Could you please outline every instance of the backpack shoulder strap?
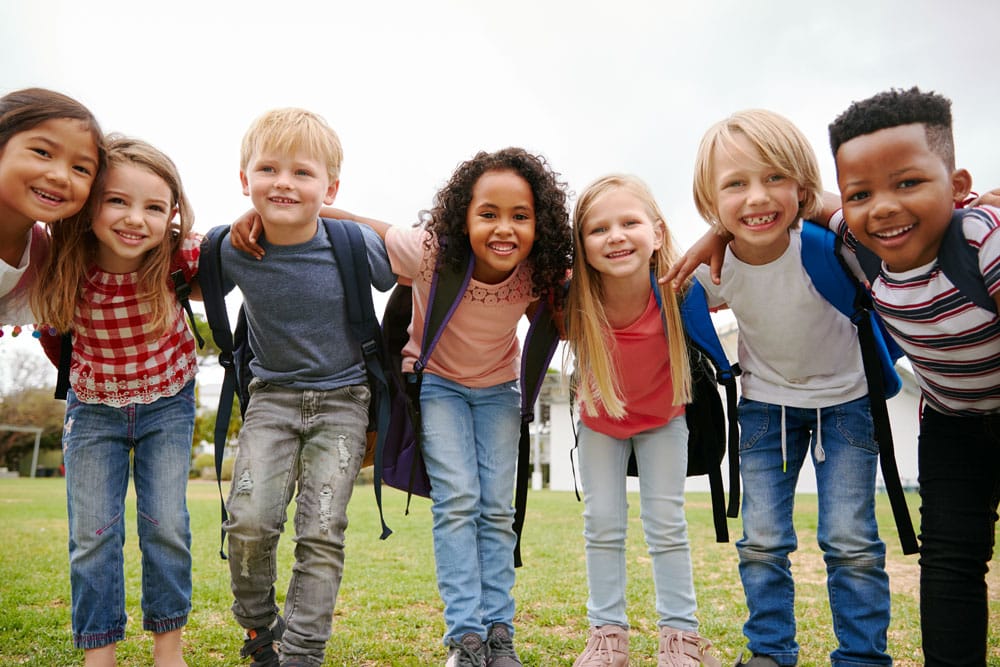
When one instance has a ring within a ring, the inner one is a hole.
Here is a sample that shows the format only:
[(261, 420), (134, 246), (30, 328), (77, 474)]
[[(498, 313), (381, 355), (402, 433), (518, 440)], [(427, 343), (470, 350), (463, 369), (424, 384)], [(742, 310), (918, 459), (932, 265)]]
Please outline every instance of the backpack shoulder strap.
[(883, 479), (893, 512), (904, 554), (916, 553), (918, 548), (915, 534), (899, 476), (886, 400), (900, 390), (902, 383), (894, 368), (894, 362), (902, 352), (894, 355), (893, 350), (899, 349), (884, 330), (880, 319), (872, 308), (870, 295), (866, 287), (856, 280), (847, 268), (840, 253), (840, 240), (832, 231), (805, 222), (802, 226), (802, 263), (814, 285), (824, 298), (849, 318), (857, 328), (875, 436), (878, 446)]
[(381, 488), (381, 472), (383, 447), (389, 420), (388, 378), (382, 357), (383, 347), (380, 326), (375, 312), (371, 289), (371, 277), (366, 245), (362, 232), (356, 223), (322, 218), (331, 242), (343, 288), (350, 329), (355, 340), (360, 345), (371, 392), (370, 411), (377, 431), (374, 466), (374, 489), (382, 527), (381, 539), (386, 539), (392, 532), (384, 521)]
[[(727, 443), (727, 456), (729, 460), (729, 503), (725, 513), (721, 473), (717, 466), (710, 466), (710, 485), (717, 542), (728, 542), (727, 516), (734, 518), (738, 516), (740, 495), (739, 454), (739, 434), (736, 378), (742, 372), (737, 364), (730, 364), (720, 341), (708, 308), (707, 298), (703, 286), (693, 279), (679, 306), (682, 322), (690, 345), (709, 359), (716, 372), (716, 382), (724, 387), (726, 395)], [(658, 302), (660, 298), (659, 287), (651, 273)]]
[(428, 301), (428, 309), (425, 316), (420, 358), (415, 362), (414, 369), (418, 374), (422, 372), (448, 322), (460, 304), (474, 271), (475, 260), (471, 253), (464, 272), (448, 265), (441, 265), (436, 268), (432, 281)]
[(996, 314), (997, 306), (987, 288), (979, 266), (977, 251), (966, 240), (963, 229), (964, 209), (959, 209), (954, 212), (938, 252), (938, 263), (942, 271), (961, 293), (979, 307)]
[[(207, 320), (214, 342), (219, 351), (218, 360), (224, 371), (216, 417), (214, 433), (214, 451), (216, 475), (220, 496), (222, 520), (223, 524), (228, 518), (221, 486), (221, 472), (236, 386), (236, 372), (233, 353), (233, 333), (231, 329), (222, 285), (221, 244), (229, 233), (229, 226), (223, 225), (211, 229), (202, 240), (200, 251), (198, 277)], [(220, 558), (226, 559), (224, 548), (225, 531), (223, 529), (220, 547)]]
[(515, 487), (515, 516), (513, 525), (516, 536), (514, 555), (515, 567), (522, 566), (521, 545), (530, 475), (530, 436), (529, 425), (534, 419), (534, 407), (559, 341), (560, 335), (553, 310), (547, 302), (540, 302), (532, 317), (522, 350), (520, 379), (521, 387), (521, 412), (522, 416)]

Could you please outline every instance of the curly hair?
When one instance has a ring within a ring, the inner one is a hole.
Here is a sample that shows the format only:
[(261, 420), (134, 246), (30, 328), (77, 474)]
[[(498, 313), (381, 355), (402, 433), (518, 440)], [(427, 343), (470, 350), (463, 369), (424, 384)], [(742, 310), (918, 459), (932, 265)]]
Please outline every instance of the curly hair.
[(438, 266), (450, 266), (460, 270), (465, 266), (471, 251), (467, 233), (467, 212), (473, 196), (473, 189), (481, 176), (487, 172), (510, 171), (520, 175), (531, 186), (536, 216), (535, 239), (528, 257), (532, 270), (532, 282), (536, 295), (541, 299), (548, 299), (558, 307), (562, 305), (564, 296), (562, 287), (571, 264), (572, 252), (572, 234), (569, 222), (567, 186), (551, 168), (543, 156), (532, 154), (521, 148), (511, 147), (490, 153), (482, 151), (458, 166), (447, 183), (435, 196), (426, 226), (440, 246)]
[(854, 102), (829, 125), (830, 146), (835, 157), (842, 144), (859, 136), (870, 134), (879, 130), (917, 123), (924, 125), (929, 148), (944, 161), (949, 170), (954, 170), (955, 164), (951, 106), (951, 100), (933, 92), (922, 92), (915, 86), (907, 90), (895, 89), (879, 93), (867, 99)]

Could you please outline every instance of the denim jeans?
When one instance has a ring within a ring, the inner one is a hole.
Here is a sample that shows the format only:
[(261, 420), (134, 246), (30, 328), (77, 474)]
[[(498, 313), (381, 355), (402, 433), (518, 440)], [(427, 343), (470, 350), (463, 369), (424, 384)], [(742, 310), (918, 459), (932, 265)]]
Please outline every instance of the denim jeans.
[(658, 626), (693, 631), (698, 628), (690, 552), (684, 506), (688, 430), (683, 416), (659, 428), (641, 433), (628, 440), (620, 440), (597, 432), (580, 423), (578, 432), (579, 462), (584, 502), (584, 532), (589, 595), (587, 606), (590, 626), (610, 624), (628, 627), (625, 598), (626, 580), (626, 531), (628, 520), (626, 481), (628, 459), (634, 448), (640, 480), (640, 515), (653, 570)]
[(446, 629), (444, 642), (457, 641), (466, 633), (475, 633), (485, 640), (489, 625), (503, 624), (513, 632), (514, 603), (512, 589), (515, 582), (513, 551), (516, 538), (513, 528), (514, 511), (512, 505), (520, 427), (520, 396), (518, 383), (513, 381), (485, 388), (470, 388), (425, 372), (422, 383), (421, 404), (425, 464), (431, 485), (434, 548), (439, 592), (443, 600)]
[(922, 639), (925, 665), (985, 665), (988, 625), (988, 602), (985, 578), (994, 548), (994, 533), (1000, 496), (1000, 415), (961, 417), (945, 415), (925, 406), (921, 422), (918, 451), (918, 472), (921, 501), (920, 598)]
[[(813, 451), (818, 497), (817, 539), (827, 567), (827, 584), (834, 631), (840, 644), (830, 657), (833, 666), (888, 665), (892, 660), (886, 653), (890, 606), (889, 582), (885, 569), (885, 545), (879, 538), (874, 509), (875, 480), (878, 457), (867, 396), (863, 398), (822, 409), (818, 435), (826, 460), (817, 461), (817, 446)], [(739, 569), (750, 613), (744, 629), (751, 652), (768, 655), (782, 665), (794, 665), (800, 648), (795, 640), (794, 587), (788, 555), (798, 547), (792, 519), (796, 482), (812, 440), (817, 441), (817, 409), (784, 407), (787, 444), (787, 472), (782, 472), (782, 406), (742, 399), (738, 410), (741, 430), (740, 468), (744, 491), (742, 508), (744, 536), (737, 542)]]
[(319, 666), (323, 661), (344, 564), (344, 536), (347, 525), (346, 510), (364, 454), (370, 392), (367, 385), (354, 385), (327, 391), (288, 389), (253, 379), (250, 386), (251, 396), (239, 438), (239, 445), (227, 507), (229, 518), (224, 526), (229, 538), (229, 561), (234, 616), (241, 626), (248, 629), (270, 626), (279, 610), (275, 598), (277, 546), (287, 518), (287, 508), (294, 495), (296, 501), (294, 562), (285, 603), (286, 628), (281, 647), (282, 660), (295, 657)]
[(137, 527), (142, 564), (142, 597), (143, 628), (159, 634), (185, 626), (191, 607), (191, 537), (185, 491), (190, 468), (195, 409), (193, 380), (174, 396), (160, 398), (150, 404), (133, 404), (121, 407), (82, 403), (72, 390), (68, 391), (62, 444), (66, 474), (73, 640), (76, 648), (94, 649), (124, 640), (126, 622), (123, 544), (125, 540), (125, 501), (131, 468), (137, 500)]

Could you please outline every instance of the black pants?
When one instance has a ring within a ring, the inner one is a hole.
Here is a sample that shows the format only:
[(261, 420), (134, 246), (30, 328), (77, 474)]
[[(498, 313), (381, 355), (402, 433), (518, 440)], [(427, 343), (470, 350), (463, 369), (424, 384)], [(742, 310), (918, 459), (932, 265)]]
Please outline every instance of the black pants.
[(993, 551), (998, 502), (1000, 498), (1000, 416), (960, 417), (945, 415), (925, 407), (920, 428), (918, 462), (921, 503), (920, 604), (923, 651), (926, 665), (986, 665), (986, 648), (988, 628), (988, 604), (985, 577)]

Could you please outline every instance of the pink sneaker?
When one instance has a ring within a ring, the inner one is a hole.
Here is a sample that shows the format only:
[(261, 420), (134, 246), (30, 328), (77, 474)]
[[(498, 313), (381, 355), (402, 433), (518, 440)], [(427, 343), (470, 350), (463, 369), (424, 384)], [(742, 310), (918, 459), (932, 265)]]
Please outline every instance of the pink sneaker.
[(696, 667), (703, 665), (710, 667), (721, 667), (721, 662), (709, 653), (711, 643), (696, 632), (679, 630), (664, 626), (659, 631), (659, 639), (658, 667)]
[(628, 667), (629, 650), (628, 646), (629, 638), (627, 629), (623, 627), (614, 625), (605, 625), (598, 627), (592, 627), (589, 639), (583, 652), (574, 663), (572, 667)]

